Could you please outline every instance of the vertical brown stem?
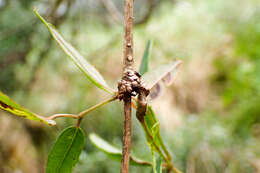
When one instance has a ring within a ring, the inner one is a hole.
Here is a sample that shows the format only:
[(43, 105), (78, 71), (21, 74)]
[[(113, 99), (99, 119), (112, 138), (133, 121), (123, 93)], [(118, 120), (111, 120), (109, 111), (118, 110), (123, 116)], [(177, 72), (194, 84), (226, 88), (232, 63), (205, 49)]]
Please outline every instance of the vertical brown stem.
[(127, 69), (132, 69), (133, 63), (134, 63), (133, 52), (133, 8), (134, 0), (125, 0), (125, 14), (124, 23), (125, 27), (124, 46), (124, 70)]
[[(125, 0), (125, 12), (124, 25), (125, 29), (124, 42), (124, 60), (123, 58), (124, 65), (123, 69), (124, 71), (124, 75), (126, 75), (126, 71), (130, 69), (132, 70), (134, 61), (133, 54), (133, 10), (134, 0)], [(131, 93), (129, 93), (124, 95), (123, 99), (124, 103), (124, 118), (123, 149), (122, 154), (123, 156), (121, 166), (121, 173), (128, 173), (129, 165), (130, 154), (131, 134)]]
[(125, 97), (124, 100), (124, 124), (123, 141), (123, 155), (121, 167), (121, 173), (128, 173), (129, 167), (130, 152), (131, 136), (131, 97)]

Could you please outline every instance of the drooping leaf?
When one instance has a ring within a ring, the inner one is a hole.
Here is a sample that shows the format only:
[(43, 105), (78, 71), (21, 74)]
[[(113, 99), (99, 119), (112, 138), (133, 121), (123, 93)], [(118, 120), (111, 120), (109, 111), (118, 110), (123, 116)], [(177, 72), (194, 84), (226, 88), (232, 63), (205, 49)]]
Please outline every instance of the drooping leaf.
[(150, 54), (152, 47), (152, 42), (153, 41), (149, 40), (146, 46), (146, 49), (145, 49), (141, 64), (139, 71), (140, 74), (142, 75), (148, 71), (149, 69), (149, 64)]
[(80, 154), (83, 149), (85, 141), (85, 137), (84, 133), (80, 128), (76, 127), (70, 127), (66, 129), (65, 129), (58, 138), (50, 152), (48, 158), (46, 169), (46, 173), (71, 173), (74, 167), (78, 161), (79, 159)]
[(38, 121), (42, 122), (49, 125), (55, 125), (56, 123), (56, 122), (52, 120), (48, 120), (47, 118), (40, 116), (24, 108), (15, 102), (6, 95), (0, 91), (0, 108), (13, 114), (19, 116), (23, 117), (27, 119)]
[(34, 11), (36, 15), (47, 27), (49, 31), (53, 37), (66, 54), (67, 54), (74, 63), (86, 76), (89, 80), (99, 88), (111, 94), (114, 94), (114, 90), (108, 86), (108, 85), (102, 76), (96, 69), (96, 68), (87, 62), (83, 57), (76, 49), (63, 39), (63, 38), (56, 29), (41, 16), (40, 15), (35, 8)]
[[(103, 139), (97, 135), (93, 133), (89, 135), (89, 137), (90, 141), (94, 144), (93, 145), (106, 154), (106, 155), (115, 160), (120, 161), (122, 160), (122, 150), (119, 148), (113, 146)], [(151, 166), (151, 163), (135, 157), (134, 156), (130, 156), (130, 163), (131, 165), (142, 166)]]
[(175, 72), (176, 72), (177, 68), (181, 63), (182, 62), (178, 60), (167, 64), (161, 65), (158, 67), (143, 74), (145, 75), (142, 76), (142, 80), (144, 83), (145, 88), (149, 90), (154, 86), (160, 81), (168, 75), (171, 74), (172, 77)]

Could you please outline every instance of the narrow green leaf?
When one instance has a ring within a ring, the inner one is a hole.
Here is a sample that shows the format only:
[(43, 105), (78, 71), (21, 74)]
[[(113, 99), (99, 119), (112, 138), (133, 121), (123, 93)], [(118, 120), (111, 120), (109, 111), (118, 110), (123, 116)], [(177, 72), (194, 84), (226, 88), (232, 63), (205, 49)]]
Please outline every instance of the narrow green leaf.
[(103, 139), (101, 138), (97, 135), (93, 133), (89, 135), (89, 138), (90, 140), (93, 144), (95, 146), (100, 150), (102, 151), (113, 158), (117, 160), (121, 161), (122, 156), (121, 149), (117, 148), (113, 146)]
[(162, 173), (162, 159), (160, 155), (159, 157), (159, 155), (155, 153), (155, 148), (153, 147), (151, 147), (152, 157), (153, 160), (152, 165), (152, 173)]
[[(103, 152), (108, 156), (113, 159), (117, 161), (121, 161), (122, 159), (122, 150), (113, 146), (103, 139), (97, 135), (93, 133), (89, 135), (89, 137), (90, 141), (94, 144), (93, 145)], [(135, 157), (134, 156), (130, 156), (130, 163), (131, 165), (142, 166), (151, 166), (151, 163)]]
[[(152, 70), (145, 73), (144, 74), (142, 77), (142, 80), (144, 83), (145, 88), (149, 90), (153, 88), (157, 83), (166, 77), (170, 76), (167, 74), (173, 74), (175, 73), (177, 68), (181, 63), (181, 61), (177, 60), (179, 61), (175, 61), (168, 64), (161, 65), (158, 67)], [(174, 75), (169, 75), (172, 76)]]
[(58, 138), (50, 152), (48, 158), (46, 169), (46, 173), (71, 173), (74, 167), (78, 161), (79, 159), (80, 154), (83, 149), (85, 141), (85, 137), (84, 133), (81, 129), (81, 128), (74, 127), (70, 127), (66, 129), (65, 129)]
[(97, 71), (95, 67), (88, 63), (83, 57), (76, 49), (63, 39), (63, 38), (56, 29), (41, 16), (40, 15), (37, 11), (38, 10), (34, 9), (34, 12), (39, 19), (46, 25), (49, 31), (53, 37), (57, 42), (59, 45), (63, 50), (70, 58), (74, 63), (86, 76), (89, 80), (99, 88), (111, 94), (114, 94), (114, 90), (108, 86), (108, 85), (104, 79), (103, 78), (101, 74)]
[(155, 169), (156, 167), (156, 173), (162, 173), (162, 158), (161, 157), (157, 157), (156, 162)]
[[(147, 108), (146, 114), (145, 117), (145, 122), (151, 133), (155, 141), (158, 146), (161, 146), (161, 141), (162, 143), (160, 136), (160, 128), (159, 124), (160, 126), (158, 119), (157, 119), (155, 114), (153, 110), (152, 111), (152, 107), (148, 105)], [(148, 137), (147, 136), (147, 141), (150, 146), (152, 146), (152, 142), (150, 138)]]
[(56, 122), (52, 120), (48, 120), (47, 118), (40, 116), (24, 108), (15, 102), (6, 95), (0, 91), (0, 108), (13, 114), (28, 119), (42, 122), (49, 125), (55, 125), (56, 123)]
[(141, 64), (139, 71), (140, 74), (142, 75), (148, 71), (149, 69), (149, 64), (150, 54), (152, 47), (152, 42), (153, 41), (149, 40), (146, 46), (146, 49), (145, 49)]
[[(144, 119), (150, 133), (153, 136), (154, 142), (153, 142), (149, 136), (147, 131), (145, 129), (146, 134), (146, 138), (148, 145), (149, 146), (152, 153), (154, 153), (154, 151), (156, 151), (154, 144), (155, 143), (160, 148), (161, 148), (168, 158), (171, 159), (170, 153), (169, 152), (161, 136), (160, 131), (160, 125), (158, 119), (157, 119), (155, 114), (153, 110), (152, 111), (152, 107), (148, 105), (147, 108), (145, 119)], [(143, 123), (143, 128), (145, 128), (144, 125)]]

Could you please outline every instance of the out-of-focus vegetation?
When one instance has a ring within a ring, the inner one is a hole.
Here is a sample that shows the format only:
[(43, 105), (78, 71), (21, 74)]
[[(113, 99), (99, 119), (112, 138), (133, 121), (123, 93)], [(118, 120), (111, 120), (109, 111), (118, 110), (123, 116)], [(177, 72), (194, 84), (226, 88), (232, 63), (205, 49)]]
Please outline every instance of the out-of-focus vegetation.
[[(153, 1), (136, 1), (136, 18), (137, 23), (135, 27), (135, 46), (136, 68), (139, 65), (145, 45), (148, 39), (152, 39), (154, 44), (151, 57), (152, 67), (171, 59), (179, 58), (184, 61), (174, 85), (164, 91), (161, 97), (152, 103), (163, 130), (162, 134), (173, 154), (176, 167), (188, 173), (249, 173), (260, 172), (260, 32), (260, 0), (209, 0), (184, 0), (180, 1), (162, 0), (154, 0), (154, 4), (149, 4)], [(94, 0), (35, 1), (31, 0), (0, 0), (0, 89), (9, 95), (24, 106), (34, 111), (47, 116), (53, 113), (77, 113), (103, 99), (106, 95), (92, 86), (78, 69), (68, 60), (44, 27), (33, 14), (32, 10), (34, 5), (57, 27), (67, 40), (74, 44), (87, 59), (99, 69), (112, 86), (116, 87), (115, 79), (120, 79), (122, 60), (122, 46), (123, 26), (105, 6), (104, 1)], [(60, 130), (72, 123), (73, 120), (58, 120), (58, 127), (48, 127), (9, 115), (0, 111), (0, 172), (6, 173), (19, 172), (43, 172), (48, 152)], [(121, 146), (122, 130), (123, 124), (122, 111), (118, 103), (112, 103), (92, 113), (82, 122), (87, 133), (94, 132), (117, 146)], [(87, 141), (84, 151), (81, 155), (81, 159), (74, 172), (79, 173), (118, 172), (120, 164), (108, 158)], [(133, 140), (132, 150), (135, 155), (142, 158), (151, 159), (148, 149), (145, 143), (145, 137), (140, 126), (133, 115)], [(119, 14), (123, 12), (123, 1), (113, 0)], [(150, 172), (150, 169), (139, 167), (131, 167), (131, 172)]]

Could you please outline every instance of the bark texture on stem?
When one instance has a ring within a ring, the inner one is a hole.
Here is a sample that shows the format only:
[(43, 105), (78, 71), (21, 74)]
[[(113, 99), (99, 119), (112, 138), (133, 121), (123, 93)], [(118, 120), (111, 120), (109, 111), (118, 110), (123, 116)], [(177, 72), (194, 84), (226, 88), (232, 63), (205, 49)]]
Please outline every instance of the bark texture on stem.
[[(125, 0), (125, 12), (124, 25), (125, 29), (124, 42), (124, 55), (123, 62), (124, 66), (123, 69), (124, 73), (122, 80), (127, 78), (127, 81), (133, 81), (137, 79), (132, 79), (134, 75), (132, 75), (133, 71), (133, 65), (134, 61), (133, 54), (133, 10), (134, 0)], [(132, 88), (133, 84), (129, 85), (126, 84), (129, 82), (125, 82), (127, 83), (122, 85), (120, 83), (119, 87), (119, 91), (120, 93), (120, 89), (124, 93), (122, 98), (124, 102), (124, 123), (123, 144), (123, 149), (122, 154), (123, 156), (121, 166), (121, 173), (128, 173), (129, 167), (130, 154), (131, 134), (131, 102)]]
[(133, 16), (133, 8), (134, 0), (125, 0), (125, 16), (124, 20), (125, 30), (125, 34), (124, 39), (125, 37), (124, 48), (124, 70), (127, 69), (132, 69), (133, 63), (134, 63), (133, 52)]
[(122, 153), (123, 155), (121, 167), (121, 173), (128, 173), (129, 168), (130, 154), (131, 135), (131, 96), (129, 97), (125, 97), (124, 100), (124, 124), (123, 141), (123, 149)]

